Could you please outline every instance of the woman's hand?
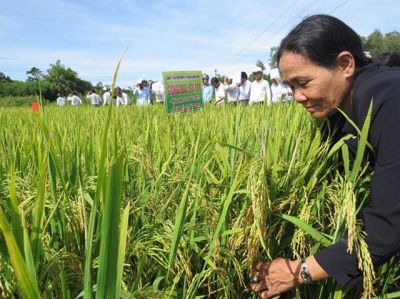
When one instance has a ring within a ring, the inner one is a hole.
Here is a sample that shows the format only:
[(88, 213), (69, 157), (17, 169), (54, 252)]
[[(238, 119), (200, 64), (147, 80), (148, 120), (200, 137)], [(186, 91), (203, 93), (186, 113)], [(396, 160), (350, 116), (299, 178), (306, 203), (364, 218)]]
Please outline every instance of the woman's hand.
[[(251, 277), (252, 281), (250, 285), (251, 290), (259, 293), (261, 299), (270, 298), (289, 290), (294, 287), (303, 284), (304, 282), (300, 275), (300, 269), (301, 261), (297, 260), (295, 261), (278, 258), (270, 262), (265, 263), (263, 262), (258, 262), (254, 265)], [(328, 273), (320, 266), (313, 256), (310, 256), (306, 258), (308, 269), (313, 281), (329, 278)]]
[(273, 297), (291, 289), (296, 286), (301, 284), (303, 282), (299, 274), (300, 270), (300, 261), (296, 261), (286, 260), (281, 257), (270, 262), (256, 262), (253, 268), (253, 273), (251, 277), (252, 281), (250, 285), (251, 290), (259, 293), (260, 297), (264, 299)]

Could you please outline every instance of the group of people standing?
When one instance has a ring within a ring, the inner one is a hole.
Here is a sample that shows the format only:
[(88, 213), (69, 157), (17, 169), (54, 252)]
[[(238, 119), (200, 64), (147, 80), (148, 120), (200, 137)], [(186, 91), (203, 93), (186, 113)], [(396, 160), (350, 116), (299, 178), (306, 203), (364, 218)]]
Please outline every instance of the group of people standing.
[(282, 81), (279, 70), (277, 69), (272, 69), (270, 73), (272, 84), (270, 85), (268, 81), (263, 78), (263, 70), (259, 67), (255, 67), (252, 71), (255, 80), (251, 83), (246, 72), (238, 72), (234, 74), (232, 78), (224, 77), (223, 83), (216, 77), (211, 78), (211, 82), (208, 74), (203, 74), (203, 103), (210, 103), (215, 97), (215, 104), (219, 105), (225, 102), (233, 104), (241, 103), (246, 105), (248, 104), (252, 105), (266, 102), (268, 104), (285, 101), (291, 101), (293, 98), (293, 94), (290, 86)]
[(150, 85), (146, 80), (140, 79), (136, 81), (136, 86), (133, 92), (133, 93), (136, 97), (136, 105), (141, 106), (149, 105), (153, 103), (153, 99), (156, 103), (163, 103), (164, 101), (164, 86), (161, 82), (157, 81), (150, 81)]
[[(294, 97), (290, 86), (283, 82), (278, 69), (272, 69), (270, 73), (271, 85), (263, 77), (263, 70), (259, 67), (255, 67), (252, 72), (254, 79), (251, 83), (246, 72), (237, 72), (230, 78), (225, 77), (222, 83), (216, 76), (210, 79), (207, 74), (203, 74), (203, 103), (211, 103), (215, 98), (215, 104), (219, 105), (225, 102), (235, 104), (239, 103), (252, 105), (266, 102), (268, 104), (279, 102), (291, 101)], [(149, 83), (145, 80), (139, 78), (132, 93), (136, 98), (136, 105), (141, 106), (149, 105), (154, 102), (159, 103), (164, 103), (164, 84), (158, 81)], [(131, 105), (131, 100), (128, 94), (124, 92), (120, 87), (116, 87), (114, 99), (112, 99), (110, 88), (105, 87), (101, 98), (94, 89), (87, 94), (86, 99), (92, 106), (103, 106), (108, 104), (112, 101), (117, 106)], [(59, 94), (56, 101), (57, 105), (61, 107), (65, 106), (68, 102), (73, 106), (81, 105), (82, 101), (79, 97), (76, 92), (72, 92), (66, 99)]]
[[(67, 102), (71, 102), (69, 103), (73, 106), (76, 106), (82, 104), (82, 100), (79, 97), (76, 92), (72, 92), (67, 98)], [(62, 107), (66, 105), (66, 101), (64, 97), (62, 97), (60, 93), (57, 96), (56, 102), (57, 106)]]
[[(151, 83), (151, 86), (146, 80), (140, 79), (136, 81), (136, 86), (132, 93), (136, 96), (136, 105), (140, 106), (145, 105), (150, 105), (152, 101), (153, 94), (156, 102), (164, 102), (164, 87), (162, 83), (156, 81)], [(92, 106), (103, 106), (108, 104), (112, 101), (117, 106), (131, 105), (131, 100), (128, 94), (126, 93), (118, 86), (115, 90), (115, 95), (113, 99), (111, 95), (110, 88), (104, 86), (102, 98), (98, 95), (94, 89), (87, 94), (86, 99)], [(69, 102), (71, 106), (77, 106), (82, 104), (82, 100), (77, 94), (76, 92), (72, 92), (67, 98), (67, 100), (58, 93), (56, 103), (60, 107), (65, 106)]]

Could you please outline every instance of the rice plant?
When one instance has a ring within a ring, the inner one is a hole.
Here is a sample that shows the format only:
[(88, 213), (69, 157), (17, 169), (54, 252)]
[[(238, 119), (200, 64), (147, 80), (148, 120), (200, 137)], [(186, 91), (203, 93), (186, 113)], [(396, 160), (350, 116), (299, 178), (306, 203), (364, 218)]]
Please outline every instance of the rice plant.
[[(359, 162), (359, 158), (351, 160), (343, 143), (333, 147), (323, 141), (317, 124), (297, 105), (288, 103), (261, 107), (207, 107), (195, 112), (168, 115), (161, 106), (140, 107), (45, 107), (44, 115), (33, 113), (27, 108), (4, 108), (0, 110), (0, 264), (0, 297), (54, 298), (257, 298), (247, 290), (249, 267), (255, 259), (270, 260), (277, 257), (297, 258), (312, 254), (339, 239), (346, 230), (352, 231), (353, 242), (360, 245), (362, 255), (365, 251), (355, 214), (367, 202), (369, 174)], [(395, 256), (367, 279), (375, 280), (373, 285), (363, 284), (381, 298), (394, 298), (399, 295), (400, 281), (399, 256)], [(360, 296), (363, 286), (354, 290), (342, 290), (332, 279), (285, 293), (281, 298), (350, 298)], [(344, 156), (343, 172), (337, 169)]]

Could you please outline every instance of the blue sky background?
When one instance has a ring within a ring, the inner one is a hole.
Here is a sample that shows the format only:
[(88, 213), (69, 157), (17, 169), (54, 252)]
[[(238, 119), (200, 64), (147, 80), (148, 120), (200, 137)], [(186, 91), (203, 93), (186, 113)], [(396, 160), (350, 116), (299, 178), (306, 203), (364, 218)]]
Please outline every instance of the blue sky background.
[(322, 0), (239, 1), (234, 0), (204, 1), (122, 1), (16, 0), (0, 0), (0, 70), (13, 79), (26, 80), (26, 71), (35, 66), (44, 71), (59, 58), (64, 65), (77, 71), (80, 77), (95, 84), (100, 81), (109, 85), (117, 62), (125, 48), (129, 45), (129, 49), (121, 66), (118, 84), (124, 87), (131, 86), (138, 78), (155, 79), (160, 80), (162, 71), (185, 70), (201, 70), (213, 75), (215, 67), (220, 73), (229, 75), (238, 70), (250, 71), (258, 58), (267, 65), (271, 46), (278, 45), (281, 38), (305, 16), (317, 13), (329, 13), (343, 20), (360, 34), (365, 36), (378, 29), (385, 33), (396, 30), (400, 32), (400, 0), (371, 1), (353, 0), (342, 1)]

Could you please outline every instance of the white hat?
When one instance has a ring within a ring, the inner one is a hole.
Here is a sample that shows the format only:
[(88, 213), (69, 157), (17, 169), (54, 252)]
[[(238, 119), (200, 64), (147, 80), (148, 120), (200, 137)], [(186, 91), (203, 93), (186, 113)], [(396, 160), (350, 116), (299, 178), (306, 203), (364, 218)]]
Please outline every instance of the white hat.
[(257, 66), (253, 68), (252, 73), (263, 72), (261, 68)]
[(280, 79), (281, 77), (280, 72), (278, 68), (275, 68), (271, 70), (270, 73), (270, 79)]
[(136, 82), (136, 84), (141, 84), (143, 80), (144, 79), (138, 79)]

